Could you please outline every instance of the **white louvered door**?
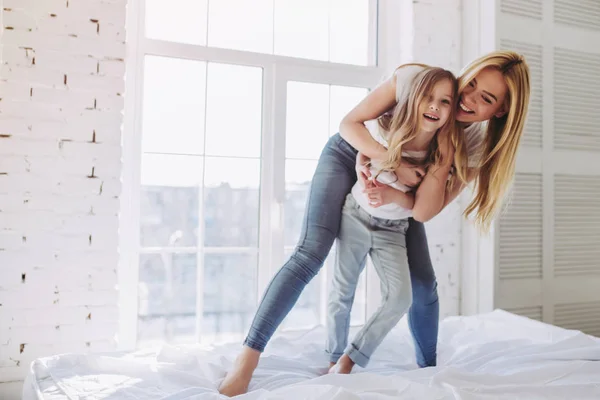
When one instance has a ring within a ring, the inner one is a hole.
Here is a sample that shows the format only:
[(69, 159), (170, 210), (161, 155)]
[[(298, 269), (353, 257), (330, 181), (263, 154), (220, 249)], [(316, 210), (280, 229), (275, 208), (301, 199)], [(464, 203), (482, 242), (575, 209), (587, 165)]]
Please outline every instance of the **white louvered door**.
[[(477, 266), (477, 283), (483, 286), (478, 292), (493, 291), (487, 302), (482, 294), (473, 301), (484, 303), (466, 310), (482, 312), (498, 307), (521, 315), (600, 336), (600, 0), (479, 0), (476, 5), (482, 39), (477, 43), (480, 54), (495, 49), (509, 49), (523, 53), (530, 67), (532, 90), (529, 114), (518, 157), (517, 170), (512, 194), (503, 213), (495, 225), (491, 239), (492, 245), (486, 247), (480, 238), (474, 245), (478, 247)], [(493, 278), (486, 281), (479, 278), (493, 266)]]

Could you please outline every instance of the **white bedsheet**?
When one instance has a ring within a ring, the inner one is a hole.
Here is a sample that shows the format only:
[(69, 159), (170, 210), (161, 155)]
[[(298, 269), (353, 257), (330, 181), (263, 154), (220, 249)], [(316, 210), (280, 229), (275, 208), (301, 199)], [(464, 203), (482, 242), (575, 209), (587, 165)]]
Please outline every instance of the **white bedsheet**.
[[(600, 340), (578, 332), (565, 330), (500, 311), (472, 317), (452, 317), (443, 321), (440, 327), (438, 367), (418, 370), (414, 362), (414, 349), (406, 326), (401, 324), (383, 343), (367, 369), (356, 368), (351, 375), (324, 375), (328, 360), (323, 353), (324, 329), (314, 330), (301, 335), (281, 335), (272, 340), (261, 360), (248, 394), (236, 398), (243, 400), (274, 399), (432, 399), (600, 399)], [(128, 399), (199, 400), (223, 398), (216, 390), (239, 349), (239, 343), (217, 347), (209, 351), (192, 346), (178, 348), (165, 346), (159, 352), (96, 356), (68, 354), (36, 360), (24, 386), (24, 400), (37, 399)]]

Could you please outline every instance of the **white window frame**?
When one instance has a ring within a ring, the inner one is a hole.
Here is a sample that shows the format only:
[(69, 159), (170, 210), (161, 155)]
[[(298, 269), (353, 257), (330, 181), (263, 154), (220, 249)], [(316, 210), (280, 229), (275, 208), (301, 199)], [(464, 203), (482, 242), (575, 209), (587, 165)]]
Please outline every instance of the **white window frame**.
[[(127, 23), (127, 71), (123, 139), (123, 166), (120, 222), (119, 305), (120, 309), (119, 330), (119, 349), (132, 349), (136, 346), (138, 311), (138, 271), (140, 248), (140, 215), (139, 211), (142, 144), (143, 60), (146, 55), (153, 55), (259, 67), (263, 68), (263, 98), (261, 152), (257, 297), (258, 302), (271, 278), (284, 261), (283, 224), (283, 206), (285, 198), (285, 139), (287, 82), (292, 80), (315, 83), (373, 88), (396, 66), (399, 59), (400, 50), (397, 39), (400, 20), (400, 7), (395, 0), (369, 0), (372, 18), (370, 22), (370, 48), (374, 49), (377, 42), (377, 64), (372, 66), (357, 66), (275, 55), (170, 42), (146, 38), (144, 32), (144, 0), (130, 0), (128, 4)], [(206, 251), (203, 246), (188, 248), (175, 248), (175, 252), (198, 252), (197, 288), (203, 288), (203, 256)], [(198, 342), (202, 335), (202, 291), (199, 289), (196, 303)], [(367, 305), (373, 297), (373, 303), (377, 303), (377, 286), (369, 276)], [(219, 253), (238, 252), (237, 248), (219, 248)], [(203, 244), (203, 235), (200, 228), (198, 242)], [(326, 282), (325, 274), (321, 274), (321, 282)], [(367, 306), (367, 316), (371, 307)]]

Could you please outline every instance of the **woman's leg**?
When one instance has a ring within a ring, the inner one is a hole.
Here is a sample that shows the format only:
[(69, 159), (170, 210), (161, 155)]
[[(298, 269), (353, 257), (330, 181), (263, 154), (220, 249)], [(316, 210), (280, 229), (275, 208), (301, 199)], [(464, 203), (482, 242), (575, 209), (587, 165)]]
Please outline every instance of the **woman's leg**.
[(275, 331), (294, 305), (305, 287), (320, 270), (331, 248), (339, 230), (342, 208), (346, 196), (356, 181), (355, 164), (356, 151), (336, 133), (328, 142), (321, 154), (311, 185), (307, 203), (302, 231), (298, 245), (289, 259), (271, 281), (264, 294), (246, 338), (242, 352), (236, 361), (236, 365), (228, 374), (219, 389), (221, 393), (232, 396), (246, 392), (252, 373), (257, 365), (259, 356)]
[(411, 277), (413, 300), (408, 315), (409, 326), (415, 343), (417, 363), (421, 367), (436, 366), (439, 315), (439, 303), (437, 289), (437, 283), (429, 252), (425, 228), (423, 223), (410, 219), (406, 237), (408, 261)]
[(370, 248), (370, 233), (365, 221), (359, 216), (356, 202), (350, 193), (347, 198), (343, 211), (337, 244), (336, 259), (333, 272), (331, 288), (329, 292), (327, 312), (327, 334), (326, 352), (329, 356), (330, 363), (335, 364), (342, 355), (347, 346), (350, 322), (350, 315), (360, 274), (364, 269), (366, 257)]

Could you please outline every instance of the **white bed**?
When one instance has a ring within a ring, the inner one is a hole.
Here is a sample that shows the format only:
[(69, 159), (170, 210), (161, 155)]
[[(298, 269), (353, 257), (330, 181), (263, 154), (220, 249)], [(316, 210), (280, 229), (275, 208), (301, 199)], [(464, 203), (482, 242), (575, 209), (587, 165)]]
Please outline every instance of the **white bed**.
[[(248, 394), (236, 398), (246, 400), (271, 399), (462, 399), (600, 399), (600, 340), (574, 331), (568, 331), (501, 311), (491, 313), (472, 317), (454, 317), (443, 320), (440, 331), (438, 368), (417, 369), (414, 363), (414, 351), (406, 326), (401, 324), (383, 343), (367, 369), (357, 368), (352, 375), (323, 375), (328, 361), (322, 351), (325, 332), (321, 329), (298, 335), (281, 335), (272, 340), (257, 369)], [(239, 343), (217, 347), (209, 351), (194, 346), (179, 348), (165, 346), (157, 353), (138, 353), (95, 356), (69, 354), (35, 360), (24, 385), (23, 399), (111, 399), (132, 399), (197, 400), (222, 398), (216, 389), (239, 348)]]

